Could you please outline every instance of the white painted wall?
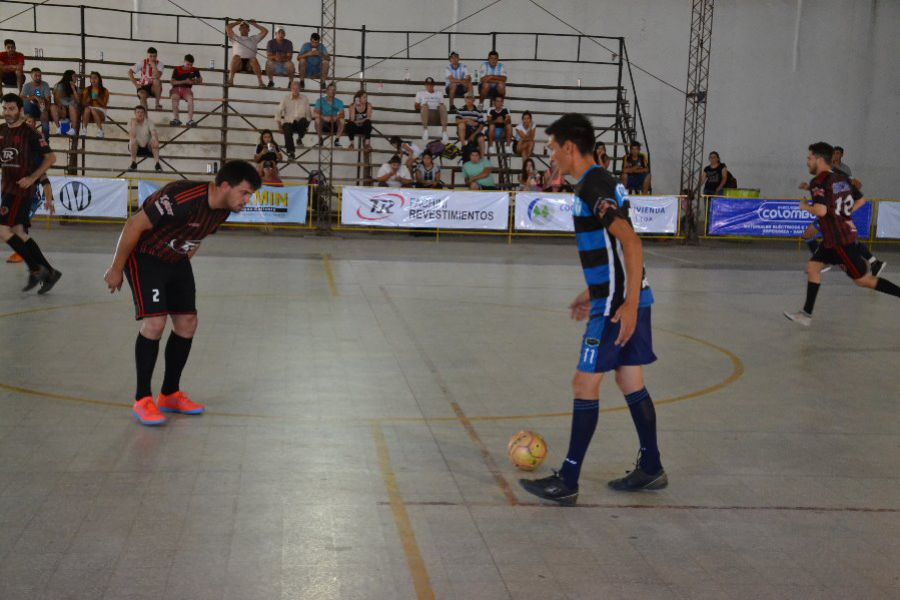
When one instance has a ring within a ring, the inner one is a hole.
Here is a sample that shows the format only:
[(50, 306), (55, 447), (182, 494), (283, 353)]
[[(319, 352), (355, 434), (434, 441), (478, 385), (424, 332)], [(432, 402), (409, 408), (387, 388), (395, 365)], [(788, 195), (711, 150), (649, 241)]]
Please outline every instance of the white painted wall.
[[(760, 187), (766, 194), (796, 195), (796, 185), (805, 178), (805, 146), (820, 139), (843, 145), (855, 175), (863, 180), (868, 197), (898, 196), (898, 112), (900, 108), (900, 3), (895, 0), (804, 0), (796, 48), (797, 0), (718, 0), (715, 16), (706, 150), (718, 149), (743, 186)], [(587, 33), (625, 36), (632, 60), (680, 88), (685, 84), (690, 7), (689, 0), (569, 0), (540, 2)], [(679, 178), (683, 98), (668, 87), (636, 71), (635, 77), (654, 161), (655, 190), (676, 191)], [(339, 0), (338, 22), (346, 27), (437, 29), (452, 23), (453, 3), (406, 0), (378, 3), (359, 0)], [(500, 30), (556, 33), (569, 31), (525, 0), (505, 0), (457, 28), (459, 32)], [(255, 0), (253, 14), (259, 20), (319, 23), (317, 0)], [(584, 75), (575, 67), (554, 70), (517, 65), (512, 78), (523, 81), (569, 83)], [(199, 14), (245, 16), (246, 1), (183, 0), (178, 3)], [(78, 54), (77, 38), (34, 40), (19, 33), (20, 46), (26, 49), (36, 46)], [(140, 32), (154, 40), (170, 33), (165, 22), (148, 17), (140, 20)], [(406, 41), (398, 35), (392, 39), (369, 40), (369, 52), (388, 52), (402, 48)], [(180, 12), (166, 0), (137, 0), (144, 11)], [(400, 77), (407, 63), (398, 60), (368, 74)], [(484, 0), (459, 0), (459, 15), (467, 15), (488, 3)], [(134, 47), (104, 43), (107, 59), (112, 52), (133, 58)], [(444, 54), (447, 41), (443, 38), (422, 45), (423, 53)], [(411, 66), (414, 79), (438, 70), (441, 64)], [(131, 9), (132, 1), (96, 0), (91, 5)], [(487, 47), (467, 48), (462, 36), (456, 46), (465, 55), (485, 55)], [(198, 24), (193, 31), (204, 40), (220, 39), (215, 31)], [(184, 54), (185, 48), (157, 44), (166, 57)], [(343, 52), (356, 47), (356, 39), (338, 40)], [(127, 26), (127, 21), (95, 24), (98, 29)], [(212, 55), (207, 51), (194, 50), (202, 67)], [(13, 7), (3, 2), (0, 17), (12, 14)], [(306, 39), (306, 31), (288, 34), (297, 42)], [(357, 65), (339, 64), (339, 76)], [(223, 59), (217, 51), (214, 57), (219, 66)]]

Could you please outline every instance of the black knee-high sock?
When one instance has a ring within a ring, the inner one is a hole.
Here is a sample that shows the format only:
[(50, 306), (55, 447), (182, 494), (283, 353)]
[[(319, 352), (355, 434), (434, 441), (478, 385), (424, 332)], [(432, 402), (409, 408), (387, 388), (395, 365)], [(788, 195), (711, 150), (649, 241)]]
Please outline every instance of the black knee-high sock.
[(24, 244), (27, 250), (35, 262), (45, 267), (48, 271), (52, 271), (53, 269), (49, 262), (47, 261), (39, 247), (33, 238), (29, 238)]
[(895, 296), (900, 297), (900, 287), (886, 279), (882, 278), (878, 278), (875, 288), (877, 291)]
[(559, 473), (568, 487), (577, 488), (582, 463), (597, 425), (599, 413), (599, 402), (595, 400), (586, 400), (574, 399), (569, 449), (566, 457), (560, 469)]
[(658, 473), (662, 467), (657, 441), (656, 428), (656, 415), (654, 406), (648, 391), (644, 388), (638, 391), (625, 396), (639, 439), (641, 447), (641, 469), (650, 474)]
[(820, 283), (808, 282), (806, 301), (803, 309), (807, 314), (812, 315), (818, 291), (820, 287)]
[(137, 380), (137, 385), (135, 399), (139, 400), (147, 396), (152, 396), (151, 385), (152, 376), (158, 354), (160, 341), (148, 339), (139, 333), (135, 345), (135, 353)]
[(36, 262), (24, 240), (14, 233), (7, 241), (7, 244), (18, 254), (22, 257), (30, 271), (34, 271), (40, 263)]
[(165, 350), (165, 368), (164, 381), (161, 390), (162, 394), (172, 394), (180, 389), (180, 378), (189, 355), (192, 343), (192, 338), (185, 338), (178, 335), (173, 330), (168, 338)]

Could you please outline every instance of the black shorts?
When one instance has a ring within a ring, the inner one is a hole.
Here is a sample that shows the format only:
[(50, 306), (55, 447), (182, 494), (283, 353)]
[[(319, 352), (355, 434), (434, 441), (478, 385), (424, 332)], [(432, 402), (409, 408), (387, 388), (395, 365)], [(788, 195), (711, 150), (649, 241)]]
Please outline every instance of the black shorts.
[[(456, 88), (453, 95), (451, 99), (460, 98), (464, 98), (468, 91), (467, 84), (460, 83), (456, 84)], [(447, 97), (451, 97), (450, 90), (452, 84), (445, 84), (445, 92)]]
[(853, 244), (828, 248), (821, 244), (813, 255), (810, 260), (830, 265), (841, 265), (849, 277), (855, 280), (865, 276), (868, 272), (868, 262), (863, 255), (859, 244)]
[(156, 93), (155, 95), (152, 88), (152, 84), (148, 84), (146, 85), (140, 86), (137, 90), (138, 93), (142, 91), (146, 93), (148, 97), (152, 97), (157, 98)]
[(0, 197), (0, 224), (10, 227), (21, 225), (27, 229), (30, 223), (30, 212), (33, 196), (33, 188), (29, 190), (23, 190), (21, 194), (12, 194), (4, 192)]
[(137, 145), (136, 156), (139, 157), (152, 158), (153, 154), (152, 150), (149, 145), (147, 146), (143, 146)]
[(147, 317), (180, 314), (196, 314), (196, 288), (190, 260), (183, 260), (176, 263), (165, 262), (153, 256), (135, 252), (129, 257), (125, 270), (125, 275), (132, 290), (136, 321)]
[(249, 74), (253, 72), (251, 65), (252, 58), (240, 58), (240, 66), (239, 71), (245, 73)]

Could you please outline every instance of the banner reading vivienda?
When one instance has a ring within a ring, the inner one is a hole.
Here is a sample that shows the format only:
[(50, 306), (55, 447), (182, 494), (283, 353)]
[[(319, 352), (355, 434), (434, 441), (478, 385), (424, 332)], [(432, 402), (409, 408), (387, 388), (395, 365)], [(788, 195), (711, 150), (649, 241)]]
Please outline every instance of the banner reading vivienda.
[(880, 201), (878, 208), (878, 214), (876, 232), (876, 237), (880, 239), (900, 239), (900, 202), (888, 201)]
[[(780, 237), (799, 237), (814, 219), (811, 214), (799, 208), (799, 200), (764, 199), (739, 199), (712, 197), (709, 205), (708, 236)], [(872, 214), (872, 207), (870, 203), (866, 203), (852, 215), (861, 238), (868, 238), (871, 230)]]
[[(542, 231), (573, 232), (572, 211), (574, 200), (573, 194), (554, 194), (538, 192), (517, 192), (515, 198), (515, 227), (517, 231)], [(628, 199), (631, 205), (630, 215), (635, 231), (640, 234), (675, 234), (677, 230), (679, 197), (675, 196), (633, 196)]]
[(488, 191), (456, 192), (458, 191), (390, 188), (344, 187), (342, 197), (341, 223), (345, 225), (361, 225), (373, 227), (507, 230), (509, 209), (509, 196), (508, 192)]
[[(278, 187), (262, 186), (252, 197), (250, 202), (241, 213), (232, 214), (228, 219), (227, 223), (293, 224), (306, 224), (308, 209), (308, 186), (296, 186)], [(139, 201), (142, 205), (143, 201), (162, 186), (141, 180), (138, 185), (138, 193)]]
[[(53, 193), (55, 212), (57, 216), (64, 216), (90, 218), (126, 218), (128, 202), (128, 182), (124, 179), (117, 179), (49, 176)], [(36, 213), (37, 216), (48, 216), (42, 202)], [(38, 193), (43, 200), (43, 187), (37, 186)]]

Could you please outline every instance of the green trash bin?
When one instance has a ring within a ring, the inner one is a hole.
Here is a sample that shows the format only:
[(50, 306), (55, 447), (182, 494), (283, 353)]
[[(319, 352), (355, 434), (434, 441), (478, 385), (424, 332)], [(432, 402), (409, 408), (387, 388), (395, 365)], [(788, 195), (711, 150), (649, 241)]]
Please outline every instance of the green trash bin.
[(723, 196), (730, 198), (760, 198), (760, 189), (748, 188), (725, 188), (723, 191)]

